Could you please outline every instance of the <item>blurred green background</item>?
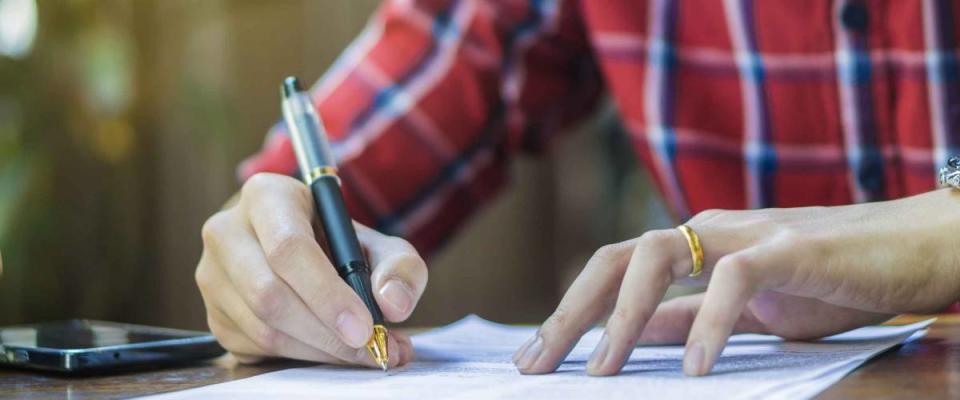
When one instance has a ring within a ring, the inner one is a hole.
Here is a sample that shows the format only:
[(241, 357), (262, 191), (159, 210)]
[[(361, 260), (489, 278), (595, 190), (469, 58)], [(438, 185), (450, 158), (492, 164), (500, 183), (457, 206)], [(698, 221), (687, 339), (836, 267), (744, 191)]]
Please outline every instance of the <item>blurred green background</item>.
[[(0, 0), (0, 247), (5, 267), (0, 283), (0, 324), (82, 317), (200, 329), (206, 329), (203, 307), (192, 275), (201, 250), (200, 226), (238, 187), (234, 169), (239, 161), (259, 148), (265, 131), (279, 116), (277, 85), (284, 76), (296, 74), (309, 81), (317, 78), (362, 27), (378, 1), (367, 0)], [(442, 324), (471, 311), (498, 320), (534, 322), (546, 316), (589, 255), (601, 244), (636, 236), (646, 227), (669, 225), (659, 205), (647, 206), (652, 197), (645, 177), (636, 170), (608, 107), (539, 157), (517, 160), (512, 188), (471, 222), (462, 234), (431, 259), (431, 284), (411, 324)], [(558, 184), (562, 176), (584, 183), (575, 187)]]

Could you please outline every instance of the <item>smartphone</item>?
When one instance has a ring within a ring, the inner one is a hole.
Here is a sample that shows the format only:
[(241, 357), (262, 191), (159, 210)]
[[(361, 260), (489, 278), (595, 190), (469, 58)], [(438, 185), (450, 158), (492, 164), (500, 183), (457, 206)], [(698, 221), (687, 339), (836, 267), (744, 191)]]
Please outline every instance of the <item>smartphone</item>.
[(91, 320), (74, 319), (69, 320), (14, 326), (0, 327), (0, 366), (6, 365), (15, 367), (66, 373), (82, 373), (108, 371), (121, 371), (208, 359), (223, 355), (225, 351), (210, 333)]

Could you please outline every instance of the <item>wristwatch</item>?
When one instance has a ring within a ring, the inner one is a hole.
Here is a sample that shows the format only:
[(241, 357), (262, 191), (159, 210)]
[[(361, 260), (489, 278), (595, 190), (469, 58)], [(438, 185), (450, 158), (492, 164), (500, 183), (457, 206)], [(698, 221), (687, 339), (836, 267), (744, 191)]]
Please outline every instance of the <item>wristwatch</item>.
[(939, 183), (941, 187), (952, 187), (956, 189), (960, 189), (960, 157), (953, 157), (948, 160), (947, 165), (939, 170)]

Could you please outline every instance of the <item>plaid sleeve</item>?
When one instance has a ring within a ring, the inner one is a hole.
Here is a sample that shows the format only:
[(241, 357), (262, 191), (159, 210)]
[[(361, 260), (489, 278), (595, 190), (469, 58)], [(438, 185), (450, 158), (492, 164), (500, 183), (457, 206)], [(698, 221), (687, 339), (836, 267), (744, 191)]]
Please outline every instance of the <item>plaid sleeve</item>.
[[(345, 196), (353, 218), (386, 233), (407, 238), (424, 254), (430, 253), (477, 208), (489, 200), (506, 181), (507, 160), (519, 150), (540, 148), (549, 135), (571, 119), (585, 114), (599, 95), (600, 79), (588, 49), (576, 1), (385, 1), (364, 30), (312, 89), (313, 98), (331, 136), (333, 150), (339, 161)], [(282, 121), (271, 129), (261, 151), (241, 164), (238, 171), (241, 180), (259, 172), (296, 174), (296, 162)]]

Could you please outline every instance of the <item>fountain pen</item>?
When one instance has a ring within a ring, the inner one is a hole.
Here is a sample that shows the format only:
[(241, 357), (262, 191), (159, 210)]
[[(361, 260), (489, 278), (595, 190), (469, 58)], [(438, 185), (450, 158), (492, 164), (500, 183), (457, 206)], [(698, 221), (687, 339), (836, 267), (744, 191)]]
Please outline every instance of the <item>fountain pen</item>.
[(282, 110), (303, 180), (312, 192), (318, 215), (329, 246), (332, 262), (341, 278), (351, 287), (365, 304), (373, 318), (373, 334), (365, 347), (376, 364), (386, 371), (388, 363), (387, 333), (382, 313), (373, 295), (370, 275), (371, 270), (362, 251), (351, 219), (347, 212), (340, 186), (341, 182), (324, 128), (310, 98), (302, 89), (297, 77), (287, 77), (282, 84)]

